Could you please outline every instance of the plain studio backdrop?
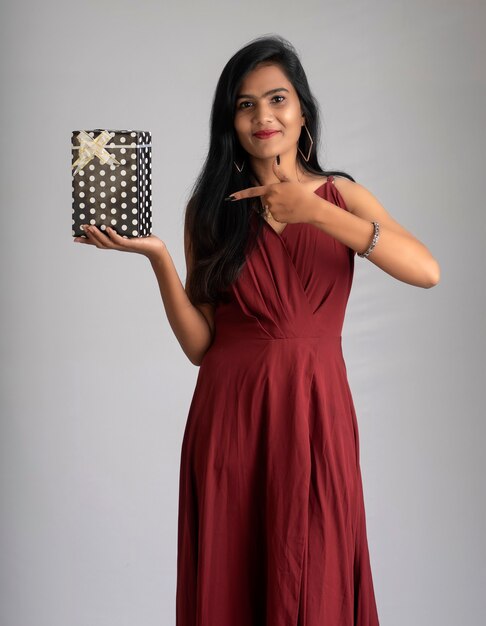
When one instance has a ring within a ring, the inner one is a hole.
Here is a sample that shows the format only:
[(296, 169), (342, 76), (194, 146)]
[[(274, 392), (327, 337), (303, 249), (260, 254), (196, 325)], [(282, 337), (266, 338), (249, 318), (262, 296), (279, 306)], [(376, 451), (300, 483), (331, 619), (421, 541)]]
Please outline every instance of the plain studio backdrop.
[(198, 370), (184, 355), (167, 320), (150, 261), (138, 255), (73, 244), (71, 233), (71, 131), (97, 128), (150, 130), (153, 138), (153, 233), (165, 241), (184, 283), (183, 213), (190, 189), (207, 152), (211, 100), (223, 65), (242, 45), (262, 34), (281, 34), (296, 47), (322, 112), (321, 166), (346, 171), (376, 195), (391, 215), (428, 246), (441, 265), (441, 283), (429, 290), (399, 282), (367, 260), (356, 257), (354, 281), (343, 331), (343, 348), (360, 430), (360, 449), (370, 551), (378, 609), (382, 626), (477, 626), (485, 616), (485, 347), (485, 202), (480, 187), (485, 173), (486, 4), (476, 1), (252, 2), (165, 3), (160, 1), (4, 2), (1, 11), (1, 213), (2, 326), (0, 620), (2, 626), (161, 626), (175, 624), (178, 484), (181, 441)]

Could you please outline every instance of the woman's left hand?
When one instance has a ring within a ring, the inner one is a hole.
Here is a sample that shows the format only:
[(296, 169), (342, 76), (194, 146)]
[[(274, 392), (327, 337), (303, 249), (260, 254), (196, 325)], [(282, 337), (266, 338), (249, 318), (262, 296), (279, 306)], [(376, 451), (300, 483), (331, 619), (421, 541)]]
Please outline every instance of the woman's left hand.
[(315, 206), (312, 201), (315, 195), (307, 186), (296, 180), (292, 180), (282, 170), (275, 159), (272, 166), (275, 174), (281, 182), (252, 187), (232, 193), (227, 200), (239, 200), (245, 198), (261, 196), (262, 205), (269, 211), (274, 220), (281, 223), (310, 223), (314, 218)]

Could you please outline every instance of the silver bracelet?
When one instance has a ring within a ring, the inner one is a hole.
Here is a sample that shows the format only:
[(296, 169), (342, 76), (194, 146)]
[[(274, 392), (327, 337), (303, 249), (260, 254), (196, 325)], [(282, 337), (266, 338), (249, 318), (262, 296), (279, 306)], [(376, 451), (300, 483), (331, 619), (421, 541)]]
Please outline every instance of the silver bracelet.
[(371, 252), (375, 246), (378, 240), (379, 236), (379, 223), (373, 221), (372, 223), (374, 226), (374, 232), (372, 241), (368, 249), (363, 253), (356, 253), (361, 257), (368, 257)]

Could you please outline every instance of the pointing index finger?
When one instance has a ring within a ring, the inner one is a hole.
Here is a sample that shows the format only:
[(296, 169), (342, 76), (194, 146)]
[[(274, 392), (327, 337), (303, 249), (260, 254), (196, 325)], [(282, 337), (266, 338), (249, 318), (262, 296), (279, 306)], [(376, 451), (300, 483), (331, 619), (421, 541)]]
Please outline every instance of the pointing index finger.
[(245, 198), (261, 196), (268, 192), (268, 186), (264, 185), (262, 186), (258, 186), (249, 188), (235, 192), (226, 198), (224, 200), (234, 200), (232, 201), (240, 200)]

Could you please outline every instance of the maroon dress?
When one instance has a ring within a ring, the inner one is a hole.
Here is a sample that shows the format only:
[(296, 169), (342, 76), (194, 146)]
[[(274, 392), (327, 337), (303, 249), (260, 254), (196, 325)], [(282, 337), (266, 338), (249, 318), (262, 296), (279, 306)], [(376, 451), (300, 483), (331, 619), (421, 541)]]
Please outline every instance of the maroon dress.
[[(215, 307), (215, 337), (201, 364), (182, 442), (179, 492), (176, 612), (176, 626), (379, 626), (371, 572), (360, 467), (358, 426), (342, 350), (341, 333), (354, 270), (354, 251), (311, 224), (289, 223), (279, 235), (264, 219), (262, 236), (230, 290), (231, 301)], [(347, 211), (344, 201), (330, 177), (314, 193)]]

